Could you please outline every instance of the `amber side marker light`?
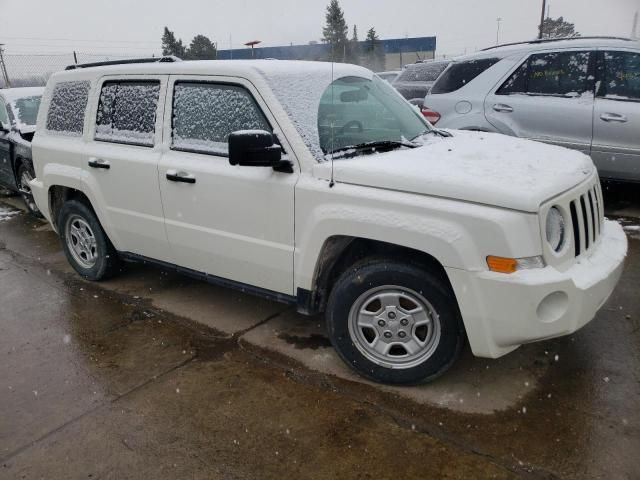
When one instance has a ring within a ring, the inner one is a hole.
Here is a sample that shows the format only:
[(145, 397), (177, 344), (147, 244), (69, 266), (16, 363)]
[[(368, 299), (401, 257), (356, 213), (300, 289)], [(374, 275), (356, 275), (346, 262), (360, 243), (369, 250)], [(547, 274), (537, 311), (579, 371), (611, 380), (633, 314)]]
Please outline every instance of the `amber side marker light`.
[(487, 263), (490, 270), (495, 272), (508, 274), (515, 273), (518, 269), (518, 259), (493, 256), (487, 256)]

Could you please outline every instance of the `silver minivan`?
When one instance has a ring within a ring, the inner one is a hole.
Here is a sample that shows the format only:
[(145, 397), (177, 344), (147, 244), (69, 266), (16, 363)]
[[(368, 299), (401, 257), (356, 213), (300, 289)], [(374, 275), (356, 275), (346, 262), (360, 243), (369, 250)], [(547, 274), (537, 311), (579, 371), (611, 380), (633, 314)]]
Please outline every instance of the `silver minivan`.
[(437, 80), (424, 100), (423, 115), (438, 127), (495, 132), (542, 141), (579, 150), (591, 155), (602, 178), (640, 182), (640, 42), (625, 39), (584, 37), (576, 39), (542, 40), (490, 48), (455, 60)]

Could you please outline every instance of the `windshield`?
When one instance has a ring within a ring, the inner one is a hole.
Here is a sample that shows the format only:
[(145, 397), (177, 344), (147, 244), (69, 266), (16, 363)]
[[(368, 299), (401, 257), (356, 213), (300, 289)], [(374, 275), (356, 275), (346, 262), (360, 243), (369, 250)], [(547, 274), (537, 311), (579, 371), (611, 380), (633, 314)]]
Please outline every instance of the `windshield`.
[(325, 91), (321, 98), (318, 116), (318, 126), (320, 146), (325, 155), (352, 146), (373, 142), (402, 142), (413, 139), (429, 131), (430, 127), (420, 114), (412, 107), (386, 82), (377, 77), (370, 79), (359, 77), (343, 77), (333, 82)]
[(11, 103), (11, 108), (18, 125), (35, 126), (37, 119), (38, 111), (41, 99), (41, 96), (32, 96), (18, 99)]

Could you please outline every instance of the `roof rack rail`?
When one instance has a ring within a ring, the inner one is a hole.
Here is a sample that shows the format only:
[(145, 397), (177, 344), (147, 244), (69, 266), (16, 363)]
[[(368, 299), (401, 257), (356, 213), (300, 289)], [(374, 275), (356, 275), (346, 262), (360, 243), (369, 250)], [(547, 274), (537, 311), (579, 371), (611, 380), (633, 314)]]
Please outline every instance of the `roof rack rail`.
[(139, 58), (118, 60), (86, 63), (69, 65), (64, 70), (71, 70), (83, 68), (88, 68), (100, 66), (146, 63), (169, 63), (182, 61), (181, 59), (175, 56), (164, 56), (158, 57)]
[(563, 37), (543, 39), (536, 39), (528, 41), (516, 42), (503, 44), (485, 48), (480, 51), (486, 51), (502, 47), (519, 45), (548, 43), (569, 40), (613, 40), (634, 41), (631, 39), (626, 37), (606, 36), (580, 36), (576, 37)]

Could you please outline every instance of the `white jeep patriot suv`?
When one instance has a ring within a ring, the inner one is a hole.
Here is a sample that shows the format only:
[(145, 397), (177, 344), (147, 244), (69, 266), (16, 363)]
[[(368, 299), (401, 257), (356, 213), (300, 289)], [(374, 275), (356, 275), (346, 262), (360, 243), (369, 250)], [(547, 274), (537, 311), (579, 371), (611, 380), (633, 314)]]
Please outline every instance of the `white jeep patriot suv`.
[(611, 293), (620, 276), (627, 249), (626, 238), (619, 224), (605, 220), (598, 177), (590, 158), (576, 151), (493, 134), (436, 130), (387, 83), (362, 67), (316, 62), (254, 61), (153, 62), (118, 65), (84, 65), (51, 76), (43, 98), (33, 148), (36, 177), (31, 183), (37, 205), (58, 232), (69, 262), (82, 277), (96, 281), (117, 273), (121, 260), (153, 262), (216, 283), (296, 305), (305, 315), (325, 312), (331, 341), (345, 362), (374, 381), (402, 384), (432, 380), (454, 363), (467, 337), (474, 355), (496, 358), (525, 343), (571, 333), (590, 321)]

